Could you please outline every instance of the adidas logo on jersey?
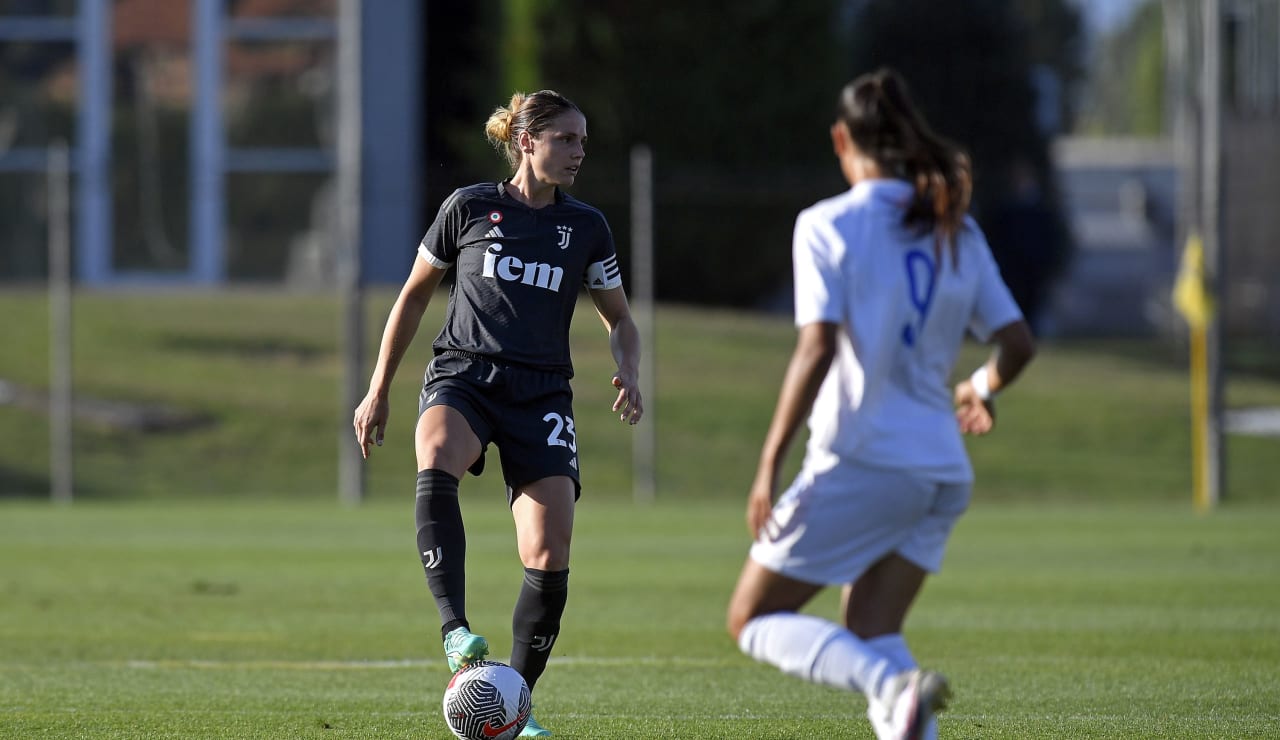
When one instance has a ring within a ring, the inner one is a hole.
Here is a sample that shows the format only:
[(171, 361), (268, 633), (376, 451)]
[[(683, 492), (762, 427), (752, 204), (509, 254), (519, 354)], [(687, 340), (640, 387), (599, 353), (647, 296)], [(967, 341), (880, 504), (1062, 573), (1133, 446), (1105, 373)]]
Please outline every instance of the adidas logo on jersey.
[(559, 292), (564, 273), (564, 268), (545, 263), (533, 262), (526, 263), (514, 256), (502, 256), (503, 245), (494, 243), (488, 246), (485, 252), (482, 275), (486, 277), (525, 284), (555, 292)]
[(620, 271), (617, 263), (616, 256), (610, 256), (606, 260), (589, 265), (585, 279), (586, 286), (591, 289), (603, 289), (620, 285)]

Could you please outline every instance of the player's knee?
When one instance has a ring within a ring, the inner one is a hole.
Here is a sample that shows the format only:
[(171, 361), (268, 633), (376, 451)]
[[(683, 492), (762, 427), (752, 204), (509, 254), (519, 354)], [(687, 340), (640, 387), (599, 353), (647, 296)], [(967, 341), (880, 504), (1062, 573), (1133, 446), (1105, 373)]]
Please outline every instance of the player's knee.
[(569, 568), (569, 542), (567, 538), (551, 538), (543, 537), (534, 542), (520, 544), (520, 558), (524, 567), (544, 571), (560, 571)]
[(739, 641), (741, 633), (747, 623), (754, 615), (751, 610), (747, 608), (736, 599), (730, 601), (726, 614), (726, 629), (729, 635), (736, 643)]
[(736, 618), (733, 612), (728, 612), (726, 622), (726, 630), (729, 636), (733, 639), (736, 644), (742, 629), (744, 625), (742, 621)]
[(463, 445), (457, 444), (451, 444), (444, 438), (418, 439), (416, 454), (418, 469), (422, 470), (433, 469), (445, 471), (459, 479), (463, 477), (473, 461), (469, 456)]

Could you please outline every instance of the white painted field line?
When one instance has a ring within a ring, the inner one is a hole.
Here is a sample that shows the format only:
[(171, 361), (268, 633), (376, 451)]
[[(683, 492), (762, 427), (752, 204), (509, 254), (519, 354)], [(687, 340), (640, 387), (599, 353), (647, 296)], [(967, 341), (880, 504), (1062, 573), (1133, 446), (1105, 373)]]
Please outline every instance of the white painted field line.
[(434, 665), (437, 661), (416, 660), (378, 661), (326, 661), (304, 660), (293, 661), (287, 660), (230, 660), (178, 659), (150, 660), (133, 659), (123, 662), (127, 667), (141, 669), (187, 669), (191, 668), (233, 670), (249, 669), (268, 670), (355, 670), (413, 668)]
[[(443, 659), (433, 660), (410, 659), (402, 660), (337, 661), (327, 660), (218, 660), (196, 659), (165, 659), (161, 660), (131, 659), (123, 662), (126, 667), (140, 669), (281, 670), (317, 671), (332, 670), (377, 670), (434, 667), (444, 667)], [(706, 658), (641, 656), (627, 657), (564, 656), (551, 658), (549, 664), (556, 665), (638, 666), (714, 667), (729, 664), (726, 659)]]
[(1228, 410), (1225, 414), (1225, 427), (1227, 432), (1246, 435), (1274, 437), (1280, 437), (1280, 407), (1256, 407)]

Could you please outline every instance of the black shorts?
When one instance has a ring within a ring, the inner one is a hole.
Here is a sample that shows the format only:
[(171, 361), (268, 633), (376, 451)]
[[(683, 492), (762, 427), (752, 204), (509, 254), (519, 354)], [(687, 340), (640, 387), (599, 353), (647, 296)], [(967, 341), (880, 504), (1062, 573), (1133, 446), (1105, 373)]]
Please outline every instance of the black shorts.
[(459, 411), (466, 419), (482, 446), (480, 457), (469, 469), (476, 476), (483, 471), (487, 446), (491, 441), (498, 449), (509, 502), (514, 500), (515, 490), (524, 485), (550, 476), (567, 476), (574, 481), (576, 499), (581, 490), (570, 381), (562, 374), (500, 363), (477, 356), (446, 351), (436, 356), (427, 367), (419, 403), (419, 416), (432, 406), (444, 405)]

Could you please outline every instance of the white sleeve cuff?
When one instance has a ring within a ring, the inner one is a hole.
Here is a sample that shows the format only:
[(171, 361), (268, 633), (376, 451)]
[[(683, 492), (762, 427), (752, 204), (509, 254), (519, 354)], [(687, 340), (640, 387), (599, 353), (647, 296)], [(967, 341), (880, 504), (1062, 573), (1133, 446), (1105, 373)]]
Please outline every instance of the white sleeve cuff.
[(425, 244), (420, 244), (418, 250), (418, 254), (431, 265), (442, 270), (450, 268), (453, 263), (442, 261), (428, 250)]

